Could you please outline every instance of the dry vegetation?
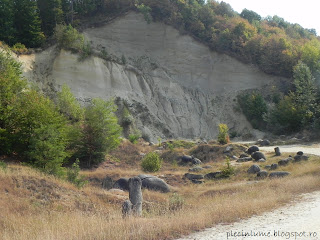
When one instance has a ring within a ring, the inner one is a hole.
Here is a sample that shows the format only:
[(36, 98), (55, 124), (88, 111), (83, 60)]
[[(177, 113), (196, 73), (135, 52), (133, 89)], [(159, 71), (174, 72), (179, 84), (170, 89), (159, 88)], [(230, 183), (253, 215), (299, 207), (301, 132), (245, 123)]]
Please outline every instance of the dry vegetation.
[[(201, 184), (194, 184), (182, 178), (189, 168), (173, 165), (169, 158), (165, 162), (163, 168), (157, 175), (163, 178), (173, 186), (174, 192), (165, 194), (147, 190), (143, 191), (144, 202), (143, 209), (143, 217), (137, 218), (122, 219), (121, 210), (121, 203), (128, 198), (128, 193), (120, 191), (108, 191), (103, 189), (97, 184), (90, 184), (79, 190), (71, 184), (18, 164), (9, 164), (6, 170), (0, 169), (0, 225), (1, 239), (37, 239), (41, 240), (78, 239), (122, 239), (172, 239), (191, 232), (220, 223), (228, 223), (273, 209), (288, 202), (303, 193), (320, 189), (320, 158), (313, 156), (306, 162), (292, 163), (279, 169), (292, 172), (290, 176), (282, 179), (274, 179), (258, 180), (253, 176), (245, 173), (252, 162), (239, 164), (234, 164), (237, 173), (229, 179), (215, 181), (211, 180)], [(105, 163), (101, 164), (97, 169), (81, 172), (89, 179), (101, 180), (106, 176), (110, 176), (115, 179), (119, 177), (130, 177), (141, 173), (139, 162), (141, 158), (140, 154), (156, 149), (157, 147), (146, 147), (141, 144), (133, 145), (127, 142), (122, 146), (121, 151), (113, 152)], [(224, 164), (222, 150), (219, 158), (206, 162), (213, 167), (206, 172), (219, 170)], [(280, 159), (268, 153), (268, 160), (260, 166), (276, 162)], [(177, 151), (187, 153), (196, 149), (185, 150), (181, 148)], [(129, 156), (127, 152), (135, 152), (136, 156)], [(288, 153), (279, 158), (288, 157)], [(126, 157), (125, 161), (121, 162), (122, 157)], [(165, 156), (172, 156), (168, 152)]]

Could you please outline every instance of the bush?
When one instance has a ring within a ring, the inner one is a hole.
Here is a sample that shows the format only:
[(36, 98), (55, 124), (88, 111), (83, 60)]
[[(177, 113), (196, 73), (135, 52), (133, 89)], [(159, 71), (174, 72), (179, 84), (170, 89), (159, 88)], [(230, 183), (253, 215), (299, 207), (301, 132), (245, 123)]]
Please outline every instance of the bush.
[(75, 159), (77, 160), (72, 164), (72, 167), (67, 170), (67, 180), (75, 185), (79, 188), (83, 187), (84, 185), (88, 183), (88, 181), (84, 180), (84, 176), (80, 176), (79, 174), (80, 170), (79, 163), (79, 159)]
[(0, 162), (0, 169), (2, 169), (5, 173), (7, 170), (7, 164), (5, 162), (1, 161)]
[(140, 134), (138, 133), (133, 133), (135, 134), (130, 134), (129, 137), (129, 141), (134, 144), (136, 144), (139, 138), (140, 138)]
[(226, 165), (225, 167), (221, 169), (222, 175), (221, 173), (221, 177), (226, 178), (230, 177), (230, 176), (234, 175), (235, 170), (234, 167), (231, 166), (231, 163), (229, 158), (227, 156), (226, 161)]
[(179, 194), (175, 193), (174, 194), (170, 196), (169, 201), (169, 210), (171, 211), (175, 211), (180, 210), (183, 206), (185, 202), (183, 198)]
[(25, 45), (20, 43), (15, 43), (17, 44), (13, 45), (11, 49), (13, 49), (11, 50), (18, 54), (25, 54), (29, 51), (28, 50)]
[(263, 117), (268, 111), (267, 105), (265, 101), (261, 95), (259, 94), (254, 93), (252, 94), (247, 94), (239, 96), (238, 99), (241, 108), (248, 121), (251, 123), (252, 127), (257, 129), (264, 128), (265, 124)]
[(218, 142), (221, 144), (225, 144), (228, 143), (229, 140), (228, 131), (229, 130), (227, 125), (225, 124), (219, 124)]
[(162, 160), (157, 153), (153, 152), (150, 152), (144, 157), (141, 163), (141, 166), (144, 171), (149, 172), (154, 172), (159, 171), (162, 165)]

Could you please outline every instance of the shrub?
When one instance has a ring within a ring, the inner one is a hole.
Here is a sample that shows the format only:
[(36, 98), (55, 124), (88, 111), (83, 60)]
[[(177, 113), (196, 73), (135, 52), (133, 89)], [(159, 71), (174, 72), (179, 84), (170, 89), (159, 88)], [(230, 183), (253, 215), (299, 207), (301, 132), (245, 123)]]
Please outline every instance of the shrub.
[(157, 153), (153, 152), (150, 152), (144, 157), (141, 163), (141, 166), (144, 171), (149, 172), (154, 172), (159, 171), (162, 165), (162, 160)]
[(226, 160), (226, 165), (225, 167), (221, 169), (222, 175), (221, 173), (221, 177), (226, 178), (230, 177), (230, 176), (234, 175), (235, 170), (234, 167), (231, 166), (231, 163), (229, 157), (227, 157)]
[(169, 210), (171, 211), (175, 211), (180, 210), (183, 206), (185, 202), (183, 198), (183, 197), (176, 193), (174, 193), (174, 194), (170, 196), (169, 201)]
[(67, 170), (67, 180), (75, 185), (79, 188), (83, 187), (84, 185), (88, 183), (88, 181), (84, 180), (84, 176), (80, 176), (79, 174), (80, 170), (79, 163), (79, 159), (75, 159), (77, 160), (72, 164), (72, 167)]
[(129, 141), (134, 144), (136, 144), (139, 138), (140, 138), (140, 134), (138, 133), (133, 133), (135, 134), (130, 134), (129, 137)]
[(7, 170), (7, 164), (5, 162), (1, 161), (0, 162), (0, 169), (2, 169), (5, 173)]
[(228, 131), (229, 130), (227, 125), (225, 124), (219, 124), (218, 142), (221, 144), (225, 144), (228, 143), (229, 140)]
[(250, 122), (253, 127), (254, 128), (258, 128), (256, 129), (262, 128), (265, 126), (265, 122), (263, 118), (263, 117), (268, 111), (267, 105), (265, 101), (261, 95), (259, 94), (254, 93), (252, 94), (247, 94), (239, 96), (238, 99), (241, 108), (248, 121)]
[(20, 43), (15, 43), (17, 44), (13, 45), (11, 49), (13, 49), (11, 50), (18, 54), (25, 54), (29, 51), (28, 50), (25, 45)]

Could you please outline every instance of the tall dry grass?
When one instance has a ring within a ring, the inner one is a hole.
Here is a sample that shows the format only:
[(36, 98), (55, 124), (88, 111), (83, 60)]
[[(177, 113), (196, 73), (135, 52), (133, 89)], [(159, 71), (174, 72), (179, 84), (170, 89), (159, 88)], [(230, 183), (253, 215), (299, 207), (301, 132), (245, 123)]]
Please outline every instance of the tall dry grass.
[[(172, 193), (165, 194), (144, 190), (143, 195), (145, 199), (143, 217), (122, 219), (121, 212), (121, 202), (128, 197), (127, 193), (113, 193), (97, 188), (89, 187), (79, 190), (68, 183), (42, 174), (26, 167), (10, 166), (7, 172), (0, 171), (0, 239), (7, 240), (16, 239), (55, 240), (78, 239), (88, 240), (147, 239), (170, 239), (220, 223), (229, 223), (271, 210), (291, 201), (302, 193), (309, 192), (320, 189), (320, 163), (319, 158), (314, 157), (308, 161), (291, 165), (279, 169), (291, 171), (291, 175), (287, 178), (258, 181), (246, 173), (247, 165), (239, 168), (237, 175), (230, 179), (219, 181), (211, 181), (201, 185), (195, 185), (191, 184), (179, 187), (176, 193), (184, 199), (184, 203), (181, 209), (173, 211), (169, 210), (169, 204)], [(32, 182), (37, 179), (43, 185)]]

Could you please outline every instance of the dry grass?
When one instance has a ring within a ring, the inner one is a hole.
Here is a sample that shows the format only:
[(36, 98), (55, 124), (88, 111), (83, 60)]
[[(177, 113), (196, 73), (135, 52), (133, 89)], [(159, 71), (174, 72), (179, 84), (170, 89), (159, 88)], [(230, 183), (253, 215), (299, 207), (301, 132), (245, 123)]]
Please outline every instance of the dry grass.
[[(129, 197), (127, 192), (109, 192), (93, 186), (88, 186), (80, 190), (68, 183), (55, 178), (51, 176), (47, 176), (29, 168), (17, 165), (9, 165), (7, 172), (0, 170), (0, 224), (1, 240), (18, 239), (53, 239), (57, 240), (72, 239), (98, 240), (115, 239), (170, 239), (220, 223), (227, 223), (232, 222), (271, 210), (291, 201), (302, 193), (309, 192), (320, 189), (320, 157), (312, 157), (309, 161), (287, 165), (278, 169), (292, 172), (289, 177), (281, 179), (269, 179), (258, 181), (252, 176), (245, 172), (252, 163), (247, 163), (237, 166), (237, 174), (229, 179), (214, 181), (208, 181), (200, 185), (195, 185), (181, 178), (188, 168), (179, 168), (172, 172), (168, 166), (157, 174), (172, 180), (171, 184), (175, 186), (176, 193), (183, 201), (182, 208), (172, 211), (169, 206), (173, 198), (173, 193), (166, 194), (145, 190), (143, 192), (144, 201), (142, 218), (121, 219), (121, 203)], [(107, 175), (119, 176), (123, 177), (136, 175), (140, 173), (137, 163), (129, 168), (122, 168), (118, 166), (109, 169), (107, 165), (103, 165), (94, 171), (88, 171), (82, 172), (89, 178), (97, 177), (102, 178)], [(267, 164), (275, 162), (284, 157), (279, 158), (273, 157), (270, 153)], [(215, 171), (223, 165), (217, 163), (212, 163)]]

